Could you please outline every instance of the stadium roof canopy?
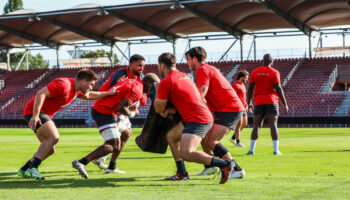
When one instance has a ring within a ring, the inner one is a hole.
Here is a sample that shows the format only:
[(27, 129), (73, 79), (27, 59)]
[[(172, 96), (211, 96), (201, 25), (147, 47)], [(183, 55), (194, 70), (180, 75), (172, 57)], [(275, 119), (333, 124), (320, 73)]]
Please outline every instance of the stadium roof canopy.
[(343, 25), (350, 25), (350, 6), (348, 0), (231, 0), (164, 0), (162, 1), (143, 1), (139, 3), (113, 6), (100, 6), (96, 4), (77, 6), (70, 9), (46, 12), (41, 12), (34, 10), (23, 10), (0, 16), (0, 47), (5, 48), (21, 47), (35, 43), (52, 48), (56, 48), (60, 45), (81, 41), (92, 40), (107, 45), (111, 45), (118, 41), (123, 41), (137, 37), (156, 36), (167, 41), (172, 42), (178, 38), (188, 38), (191, 34), (217, 32), (225, 32), (239, 39), (245, 34), (254, 35), (256, 31), (272, 29), (285, 29), (296, 28), (306, 35), (311, 35), (312, 31), (327, 27)]

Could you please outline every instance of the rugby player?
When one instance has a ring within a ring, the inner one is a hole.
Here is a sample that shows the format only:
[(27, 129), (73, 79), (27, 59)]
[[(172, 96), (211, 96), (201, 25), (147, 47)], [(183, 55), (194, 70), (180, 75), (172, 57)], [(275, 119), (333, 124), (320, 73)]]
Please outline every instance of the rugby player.
[(248, 150), (247, 155), (254, 155), (256, 143), (265, 117), (267, 117), (268, 123), (270, 128), (274, 151), (273, 152), (274, 155), (283, 155), (279, 150), (279, 136), (277, 128), (277, 122), (279, 113), (278, 102), (279, 98), (280, 98), (284, 107), (284, 112), (287, 113), (288, 111), (288, 105), (286, 100), (284, 94), (280, 81), (280, 75), (278, 71), (272, 67), (273, 63), (273, 57), (269, 54), (265, 54), (263, 58), (263, 66), (256, 68), (258, 69), (253, 70), (249, 79), (249, 85), (248, 89), (247, 102), (249, 109), (253, 109), (252, 101), (253, 91), (254, 93), (254, 126), (251, 135), (251, 143), (249, 151)]
[(248, 120), (247, 112), (246, 93), (246, 88), (245, 84), (248, 80), (249, 73), (245, 70), (241, 70), (237, 75), (236, 81), (232, 84), (232, 87), (236, 92), (241, 101), (244, 106), (245, 110), (244, 109), (243, 115), (235, 128), (233, 136), (228, 140), (238, 147), (245, 148), (245, 144), (244, 146), (240, 141), (240, 134), (243, 129), (247, 126)]
[[(220, 141), (223, 137), (236, 127), (237, 124), (240, 120), (244, 111), (244, 107), (238, 96), (225, 77), (220, 73), (218, 69), (210, 65), (205, 62), (207, 55), (206, 51), (201, 47), (194, 47), (186, 52), (187, 63), (191, 71), (195, 71), (197, 83), (196, 84), (202, 99), (207, 103), (208, 107), (213, 114), (214, 119), (214, 123), (202, 144), (204, 151), (215, 156), (227, 161), (235, 163), (234, 170), (230, 178), (242, 178), (245, 174), (244, 170), (234, 161), (229, 151)], [(216, 169), (206, 164), (204, 171), (196, 175), (207, 175), (215, 173)]]
[(193, 81), (185, 74), (176, 69), (176, 59), (174, 55), (170, 53), (164, 53), (158, 57), (158, 64), (159, 74), (164, 78), (160, 83), (155, 85), (157, 92), (157, 98), (154, 103), (155, 111), (165, 117), (166, 117), (168, 113), (173, 113), (174, 109), (165, 108), (168, 101), (172, 103), (181, 116), (183, 121), (179, 123), (168, 132), (167, 139), (177, 166), (177, 174), (164, 180), (183, 180), (190, 179), (184, 165), (184, 160), (203, 164), (218, 167), (221, 169), (222, 173), (220, 184), (224, 184), (229, 178), (234, 166), (234, 162), (221, 159), (196, 150), (198, 146), (205, 137), (212, 126), (213, 118), (209, 110), (200, 95)]
[(90, 91), (93, 87), (97, 78), (96, 74), (91, 70), (87, 69), (83, 69), (78, 72), (75, 78), (57, 78), (45, 87), (38, 91), (36, 95), (27, 103), (24, 112), (24, 117), (27, 122), (29, 127), (35, 132), (40, 144), (39, 148), (34, 154), (31, 159), (26, 162), (17, 172), (18, 176), (25, 178), (33, 178), (39, 180), (44, 180), (39, 171), (38, 168), (42, 161), (54, 153), (56, 150), (55, 146), (59, 139), (59, 134), (54, 122), (52, 121), (52, 117), (59, 111), (72, 102), (73, 102), (76, 97), (87, 100), (94, 100), (103, 98), (115, 94), (115, 89), (105, 92), (98, 92)]
[[(125, 173), (125, 171), (120, 170), (116, 167), (116, 163), (126, 143), (129, 139), (132, 133), (131, 124), (129, 118), (133, 118), (139, 114), (138, 107), (140, 104), (143, 105), (147, 102), (147, 97), (148, 96), (144, 95), (141, 100), (135, 103), (134, 109), (129, 117), (123, 115), (119, 115), (117, 125), (118, 123), (118, 129), (121, 134), (121, 147), (119, 151), (113, 152), (110, 160), (109, 167), (106, 163), (106, 160), (109, 154), (103, 157), (97, 159), (92, 162), (98, 166), (101, 170), (105, 170), (105, 174), (118, 173)], [(112, 74), (107, 82), (101, 87), (99, 91), (107, 91), (116, 84), (124, 79), (135, 79), (143, 85), (143, 83), (140, 78), (142, 78), (142, 74), (145, 64), (145, 58), (138, 54), (133, 54), (130, 58), (128, 67), (120, 69)]]
[(133, 104), (141, 99), (143, 95), (143, 91), (148, 91), (149, 87), (153, 82), (158, 81), (154, 78), (154, 74), (147, 74), (142, 80), (148, 84), (144, 86), (140, 82), (134, 79), (126, 79), (116, 84), (114, 87), (118, 88), (118, 93), (100, 100), (95, 101), (92, 107), (91, 114), (97, 125), (99, 131), (101, 135), (105, 141), (103, 144), (86, 156), (79, 160), (74, 160), (72, 163), (73, 168), (77, 169), (82, 177), (88, 179), (88, 174), (85, 167), (88, 163), (96, 159), (104, 156), (110, 153), (114, 153), (121, 150), (121, 134), (119, 131), (118, 126), (116, 122), (115, 116), (119, 113), (125, 116), (129, 116), (132, 115), (132, 110), (129, 109), (133, 107)]

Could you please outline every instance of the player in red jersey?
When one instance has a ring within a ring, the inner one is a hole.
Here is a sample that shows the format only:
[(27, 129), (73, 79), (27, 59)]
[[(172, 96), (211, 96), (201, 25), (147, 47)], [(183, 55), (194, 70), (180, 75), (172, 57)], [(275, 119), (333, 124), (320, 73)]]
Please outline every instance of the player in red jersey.
[(279, 136), (277, 128), (277, 122), (279, 113), (278, 106), (278, 101), (280, 97), (286, 114), (288, 111), (288, 107), (287, 102), (285, 98), (283, 90), (280, 83), (280, 76), (279, 72), (272, 67), (273, 63), (273, 59), (270, 54), (265, 54), (263, 58), (263, 66), (253, 70), (249, 79), (249, 83), (247, 99), (247, 103), (250, 110), (253, 108), (252, 101), (253, 91), (254, 93), (254, 125), (251, 136), (251, 145), (247, 155), (254, 155), (255, 146), (259, 135), (260, 129), (262, 126), (265, 116), (267, 117), (268, 123), (270, 128), (272, 140), (273, 140), (274, 155), (282, 155), (278, 148), (279, 144)]
[(107, 92), (89, 92), (93, 87), (97, 78), (96, 74), (92, 70), (86, 69), (80, 70), (75, 78), (58, 78), (54, 80), (48, 85), (37, 92), (36, 96), (31, 99), (27, 104), (24, 111), (24, 117), (27, 122), (29, 127), (35, 132), (37, 137), (40, 142), (40, 146), (31, 159), (22, 167), (18, 170), (17, 174), (21, 177), (25, 177), (34, 178), (42, 181), (45, 178), (39, 174), (38, 168), (42, 161), (55, 152), (55, 146), (59, 139), (59, 133), (52, 119), (55, 114), (73, 101), (76, 97), (87, 100), (94, 100), (103, 98), (115, 94), (115, 89)]
[(245, 84), (248, 80), (249, 74), (246, 70), (241, 70), (237, 75), (236, 81), (232, 84), (232, 87), (236, 92), (241, 101), (244, 106), (245, 110), (243, 113), (243, 115), (235, 128), (233, 136), (228, 140), (238, 147), (244, 148), (245, 147), (240, 141), (240, 134), (243, 129), (247, 126), (248, 120), (247, 112), (246, 93), (246, 88)]
[(157, 98), (154, 103), (155, 111), (165, 117), (166, 117), (168, 113), (173, 113), (174, 109), (166, 108), (167, 103), (170, 102), (180, 114), (182, 118), (182, 122), (180, 122), (167, 133), (167, 140), (169, 144), (178, 169), (177, 174), (165, 180), (183, 180), (190, 179), (184, 165), (184, 160), (203, 164), (218, 167), (222, 170), (222, 176), (220, 182), (221, 185), (227, 181), (232, 171), (234, 166), (233, 162), (216, 158), (204, 152), (201, 152), (196, 150), (198, 146), (205, 137), (212, 126), (213, 118), (209, 110), (200, 95), (193, 81), (185, 74), (176, 69), (176, 57), (170, 53), (164, 53), (158, 57), (158, 67), (160, 75), (165, 78), (159, 83), (159, 86), (155, 85), (157, 92)]
[[(116, 173), (125, 173), (125, 171), (120, 170), (116, 167), (116, 163), (126, 143), (129, 139), (132, 134), (131, 123), (129, 119), (138, 115), (139, 113), (138, 109), (139, 104), (143, 105), (147, 102), (147, 97), (145, 94), (139, 103), (136, 103), (135, 108), (137, 108), (133, 111), (129, 117), (123, 115), (119, 115), (117, 125), (118, 123), (118, 129), (121, 134), (121, 146), (120, 151), (116, 151), (112, 153), (109, 166), (107, 165), (106, 160), (109, 154), (105, 156), (92, 161), (95, 164), (102, 170), (105, 170), (105, 174)], [(142, 74), (145, 64), (145, 58), (138, 54), (133, 54), (130, 58), (128, 67), (124, 68), (118, 70), (112, 74), (107, 82), (101, 87), (99, 91), (107, 91), (116, 84), (120, 81), (124, 79), (134, 79), (143, 84), (141, 79), (143, 75)]]
[(130, 116), (135, 108), (134, 104), (141, 99), (143, 95), (143, 91), (148, 92), (150, 86), (153, 82), (157, 81), (152, 74), (147, 74), (143, 79), (144, 84), (145, 82), (145, 87), (138, 81), (134, 79), (126, 79), (116, 84), (114, 87), (118, 88), (118, 92), (114, 95), (95, 101), (92, 107), (91, 114), (92, 117), (95, 121), (101, 135), (105, 140), (104, 144), (103, 144), (86, 156), (79, 160), (75, 160), (72, 162), (72, 166), (79, 171), (80, 175), (85, 178), (88, 178), (88, 175), (85, 166), (90, 162), (96, 159), (112, 153), (120, 152), (121, 146), (121, 134), (118, 129), (117, 120), (116, 122), (115, 116), (119, 113), (125, 116)]
[[(189, 69), (196, 72), (197, 86), (202, 99), (207, 102), (209, 109), (213, 112), (214, 118), (214, 122), (213, 126), (202, 143), (202, 146), (205, 152), (209, 154), (214, 154), (214, 156), (235, 163), (234, 172), (232, 173), (230, 178), (242, 178), (245, 174), (244, 170), (234, 161), (229, 151), (220, 141), (230, 130), (234, 129), (241, 118), (244, 110), (244, 107), (238, 96), (225, 77), (214, 66), (208, 65), (205, 61), (207, 55), (205, 50), (201, 47), (193, 47), (186, 54), (187, 62)], [(205, 169), (197, 175), (207, 175), (215, 173), (215, 169), (209, 166), (205, 166)]]

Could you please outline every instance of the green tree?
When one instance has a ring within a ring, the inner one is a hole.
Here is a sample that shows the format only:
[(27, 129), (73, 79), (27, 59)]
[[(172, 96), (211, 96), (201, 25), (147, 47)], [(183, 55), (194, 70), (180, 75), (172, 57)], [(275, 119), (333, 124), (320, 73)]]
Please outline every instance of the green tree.
[(23, 4), (22, 0), (8, 0), (8, 1), (5, 6), (3, 10), (4, 11), (4, 15), (5, 14), (21, 9), (23, 9)]
[[(111, 58), (112, 56), (111, 57), (111, 53), (110, 51), (106, 51), (103, 49), (99, 49), (95, 51), (89, 51), (84, 53), (79, 57), (82, 58), (97, 58), (106, 57)], [(117, 54), (113, 54), (114, 63), (115, 65), (119, 63), (119, 58), (118, 60)]]
[[(29, 52), (28, 58), (29, 68), (32, 69), (42, 69), (47, 68), (49, 67), (49, 63), (43, 59), (42, 55), (40, 53), (35, 56), (34, 56), (30, 53)], [(18, 52), (20, 53), (16, 53), (10, 54), (10, 60), (12, 64), (11, 67), (12, 69), (16, 69), (15, 68), (20, 61), (23, 56), (25, 52)], [(0, 52), (0, 62), (4, 62), (7, 63), (7, 57), (6, 52)], [(25, 70), (26, 68), (26, 59), (25, 57), (19, 69)]]

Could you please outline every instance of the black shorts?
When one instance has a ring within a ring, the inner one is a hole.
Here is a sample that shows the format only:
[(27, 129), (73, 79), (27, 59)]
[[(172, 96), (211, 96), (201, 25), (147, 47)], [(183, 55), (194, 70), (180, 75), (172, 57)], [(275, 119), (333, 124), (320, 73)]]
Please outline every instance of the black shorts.
[[(43, 113), (39, 113), (39, 119), (41, 120), (41, 124), (43, 124), (51, 120), (51, 119), (47, 114)], [(31, 114), (29, 115), (24, 115), (24, 118), (27, 123), (29, 123), (29, 122), (33, 115)], [(36, 134), (36, 130), (40, 128), (41, 125), (38, 122), (34, 131)]]
[(258, 105), (254, 107), (254, 115), (260, 115), (264, 116), (268, 114), (277, 115), (278, 117), (279, 113), (279, 109), (277, 104), (261, 104), (263, 105)]
[(243, 114), (243, 112), (215, 112), (214, 115), (215, 115), (214, 119), (214, 123), (217, 124), (227, 127), (231, 129), (235, 129), (235, 128), (237, 124), (241, 118)]
[(112, 124), (116, 123), (117, 122), (114, 116), (115, 115), (109, 114), (104, 114), (99, 112), (92, 108), (91, 111), (91, 115), (94, 120), (96, 123), (97, 127), (101, 127), (105, 125)]
[(184, 128), (183, 133), (189, 134), (193, 134), (201, 137), (204, 138), (212, 127), (213, 123), (206, 123), (188, 122), (183, 122)]

